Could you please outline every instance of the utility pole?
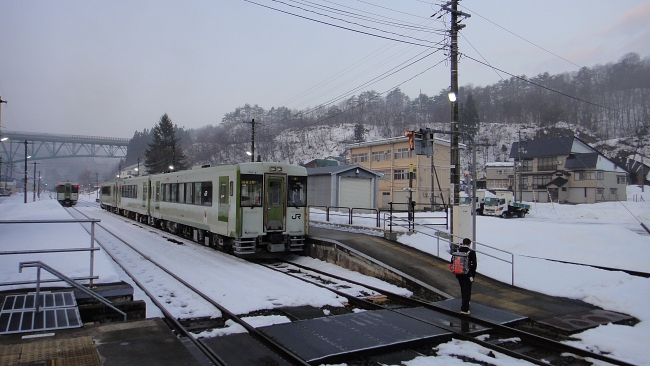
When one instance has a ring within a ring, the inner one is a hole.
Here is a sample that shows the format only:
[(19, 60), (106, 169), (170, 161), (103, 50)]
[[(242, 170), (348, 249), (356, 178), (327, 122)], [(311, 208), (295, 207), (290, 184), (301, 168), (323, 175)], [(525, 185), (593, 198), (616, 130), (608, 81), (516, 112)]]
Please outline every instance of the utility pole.
[(255, 119), (252, 119), (251, 122), (243, 122), (246, 123), (250, 123), (251, 125), (251, 162), (255, 162)]
[(140, 176), (140, 158), (138, 158), (138, 164), (137, 166), (138, 176)]
[(41, 178), (41, 172), (39, 169), (38, 176), (38, 191), (37, 195), (40, 200), (40, 194)]
[(27, 180), (28, 170), (27, 166), (28, 152), (28, 141), (26, 140), (24, 141), (25, 149), (25, 153), (24, 172), (24, 202), (26, 205), (27, 201)]
[(450, 128), (451, 140), (450, 163), (450, 200), (451, 208), (449, 216), (450, 220), (450, 244), (457, 242), (459, 245), (462, 238), (454, 238), (454, 223), (455, 218), (454, 211), (460, 210), (459, 203), (460, 169), (459, 140), (458, 121), (459, 117), (458, 84), (458, 31), (466, 26), (463, 24), (459, 24), (459, 17), (470, 17), (470, 15), (457, 10), (459, 0), (451, 0), (441, 7), (443, 10), (448, 11), (451, 15), (451, 23), (450, 36), (451, 40), (450, 51), (450, 65), (451, 81), (449, 97), (451, 104), (451, 119)]
[(36, 200), (36, 189), (37, 191), (36, 182), (36, 168), (37, 162), (33, 162), (34, 166), (33, 186), (33, 202), (37, 201)]
[(0, 98), (0, 136), (2, 132), (2, 125), (1, 120), (2, 122), (1, 115), (2, 117), (1, 110), (2, 108), (1, 107), (2, 103), (7, 103), (7, 101), (2, 99), (1, 95)]

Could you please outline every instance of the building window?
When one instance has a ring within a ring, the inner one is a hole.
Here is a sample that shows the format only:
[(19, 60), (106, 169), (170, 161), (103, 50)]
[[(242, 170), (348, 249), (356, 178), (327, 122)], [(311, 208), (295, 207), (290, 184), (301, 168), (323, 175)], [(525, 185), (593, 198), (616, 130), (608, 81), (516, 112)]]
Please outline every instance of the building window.
[(602, 195), (604, 195), (605, 191), (605, 189), (601, 187), (597, 188), (597, 194)]
[(604, 172), (602, 171), (598, 171), (597, 174), (597, 180), (604, 180)]
[(520, 160), (521, 171), (524, 172), (531, 172), (533, 169), (533, 161), (531, 160), (522, 160), (521, 162)]
[(496, 179), (492, 180), (488, 180), (486, 183), (488, 189), (493, 189), (498, 190), (509, 189), (510, 187), (510, 180), (506, 179)]
[[(409, 174), (409, 169), (395, 169), (393, 173), (393, 179), (396, 180), (407, 180), (409, 179), (408, 172)], [(416, 169), (414, 169), (413, 172), (413, 179), (416, 179)]]
[(626, 176), (622, 175), (617, 175), (617, 184), (626, 184)]
[(497, 175), (507, 175), (511, 173), (511, 169), (497, 169), (495, 173)]
[(387, 150), (385, 151), (378, 151), (372, 152), (372, 161), (379, 161), (386, 160), (390, 160), (391, 154), (391, 150)]
[(554, 157), (543, 157), (538, 159), (538, 165), (537, 170), (539, 171), (543, 171), (556, 170), (556, 158)]
[(397, 159), (401, 159), (410, 158), (411, 156), (411, 150), (408, 148), (401, 148), (399, 149), (395, 149), (394, 158)]
[(376, 173), (382, 174), (383, 175), (379, 177), (379, 180), (388, 180), (390, 177), (390, 170), (375, 170)]
[(575, 172), (574, 175), (574, 179), (575, 181), (588, 180), (595, 180), (596, 178), (596, 172), (591, 171), (588, 171), (584, 172)]
[(546, 185), (551, 182), (552, 175), (534, 175), (536, 176), (532, 176), (532, 188), (535, 189), (541, 189), (546, 188)]
[(368, 162), (368, 154), (366, 153), (361, 153), (357, 154), (352, 154), (351, 158), (351, 162), (353, 163)]
[(610, 194), (616, 195), (617, 193), (617, 188), (610, 188)]
[(519, 177), (519, 190), (522, 191), (527, 190), (528, 188), (528, 181), (527, 177)]

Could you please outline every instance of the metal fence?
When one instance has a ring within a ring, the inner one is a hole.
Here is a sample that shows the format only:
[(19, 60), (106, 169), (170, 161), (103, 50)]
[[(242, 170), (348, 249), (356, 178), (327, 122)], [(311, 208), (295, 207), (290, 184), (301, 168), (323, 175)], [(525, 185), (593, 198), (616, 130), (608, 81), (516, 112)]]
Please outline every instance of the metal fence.
[[(67, 220), (0, 220), (0, 225), (5, 224), (46, 224), (91, 223), (90, 240), (90, 244), (89, 248), (74, 248), (52, 249), (23, 250), (17, 251), (0, 251), (0, 255), (18, 255), (29, 254), (52, 253), (75, 252), (89, 252), (90, 259), (89, 272), (89, 276), (72, 278), (74, 281), (88, 280), (90, 288), (94, 287), (93, 281), (99, 278), (94, 275), (94, 252), (101, 249), (95, 246), (95, 240), (94, 236), (95, 230), (95, 223), (102, 221), (98, 219), (69, 219)], [(0, 287), (5, 286), (29, 284), (36, 284), (37, 280), (32, 281), (23, 281), (0, 283)], [(39, 280), (40, 283), (51, 282), (61, 282), (62, 280), (53, 279), (49, 280)]]

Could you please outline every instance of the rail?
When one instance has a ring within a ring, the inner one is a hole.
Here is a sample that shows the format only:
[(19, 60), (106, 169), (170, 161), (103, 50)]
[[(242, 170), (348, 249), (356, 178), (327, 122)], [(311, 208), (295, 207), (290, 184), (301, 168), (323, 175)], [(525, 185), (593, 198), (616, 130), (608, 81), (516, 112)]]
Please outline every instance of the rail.
[[(94, 275), (94, 252), (101, 249), (94, 246), (95, 240), (94, 236), (95, 230), (95, 224), (102, 220), (96, 219), (67, 219), (65, 220), (0, 220), (0, 224), (51, 224), (74, 223), (91, 223), (90, 242), (90, 248), (76, 248), (54, 249), (32, 250), (10, 251), (0, 251), (0, 255), (17, 255), (24, 254), (47, 253), (73, 252), (88, 251), (90, 254), (90, 263), (89, 276), (73, 278), (73, 280), (89, 280), (89, 286), (90, 288), (94, 287), (94, 280), (98, 279), (98, 277)], [(0, 286), (5, 286), (29, 284), (36, 283), (36, 281), (23, 281), (19, 282), (12, 282), (0, 283)], [(61, 282), (58, 280), (45, 280), (39, 282)]]
[[(436, 257), (441, 258), (440, 253), (440, 244), (441, 238), (448, 243), (449, 250), (448, 253), (452, 253), (457, 246), (459, 245), (452, 242), (452, 238), (457, 238), (459, 243), (464, 238), (456, 235), (449, 236), (451, 235), (447, 232), (434, 228), (427, 228), (427, 229), (436, 231), (433, 235), (424, 231), (411, 228), (412, 224), (407, 220), (403, 218), (394, 216), (386, 217), (386, 214), (383, 221), (384, 223), (384, 231), (387, 222), (391, 229), (395, 226), (407, 228), (410, 233), (419, 233), (436, 239)], [(510, 284), (514, 286), (515, 277), (514, 276), (514, 268), (515, 262), (513, 253), (475, 241), (474, 244), (474, 250), (482, 255), (510, 264), (511, 270), (511, 280)], [(477, 246), (485, 247), (495, 251), (503, 253), (510, 256), (510, 261), (491, 254), (484, 250), (478, 250)], [(405, 221), (407, 225), (400, 224)]]
[(99, 301), (122, 315), (125, 322), (127, 319), (127, 314), (115, 307), (109, 300), (98, 294), (77, 283), (51, 267), (39, 261), (31, 261), (29, 262), (21, 262), (18, 270), (22, 273), (22, 268), (37, 267), (37, 282), (35, 300), (35, 311), (39, 313), (40, 303), (40, 283), (41, 285), (40, 277), (42, 268), (65, 282)]

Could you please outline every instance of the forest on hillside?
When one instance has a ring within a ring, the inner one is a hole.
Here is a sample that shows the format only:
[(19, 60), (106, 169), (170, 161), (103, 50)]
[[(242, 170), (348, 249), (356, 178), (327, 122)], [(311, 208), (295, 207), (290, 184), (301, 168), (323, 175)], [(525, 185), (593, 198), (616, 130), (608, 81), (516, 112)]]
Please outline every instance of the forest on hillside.
[[(648, 136), (650, 124), (650, 56), (642, 58), (637, 53), (629, 53), (616, 62), (582, 68), (578, 71), (553, 75), (545, 73), (532, 77), (514, 76), (487, 86), (466, 85), (459, 88), (460, 128), (479, 132), (478, 141), (490, 139), (479, 135), (490, 124), (523, 125), (541, 130), (551, 128), (561, 122), (588, 132), (594, 142), (616, 138)], [(246, 104), (225, 115), (218, 125), (189, 130), (177, 128), (176, 132), (187, 155), (189, 165), (226, 163), (241, 161), (251, 142), (251, 124), (245, 122), (256, 121), (255, 132), (256, 154), (261, 154), (267, 160), (278, 160), (296, 163), (296, 144), (310, 144), (310, 136), (299, 134), (306, 129), (329, 126), (356, 125), (347, 142), (364, 140), (364, 131), (374, 130), (379, 137), (403, 136), (404, 131), (449, 123), (451, 109), (446, 88), (433, 96), (422, 94), (411, 98), (397, 88), (384, 95), (372, 90), (348, 97), (333, 104), (298, 110), (293, 110), (283, 106), (266, 109), (257, 105)], [(150, 130), (135, 133), (128, 150), (125, 165), (135, 164), (138, 158), (143, 159), (147, 145), (151, 140)], [(313, 139), (316, 143), (328, 138), (328, 131), (322, 131)], [(285, 138), (289, 129), (298, 137)]]

